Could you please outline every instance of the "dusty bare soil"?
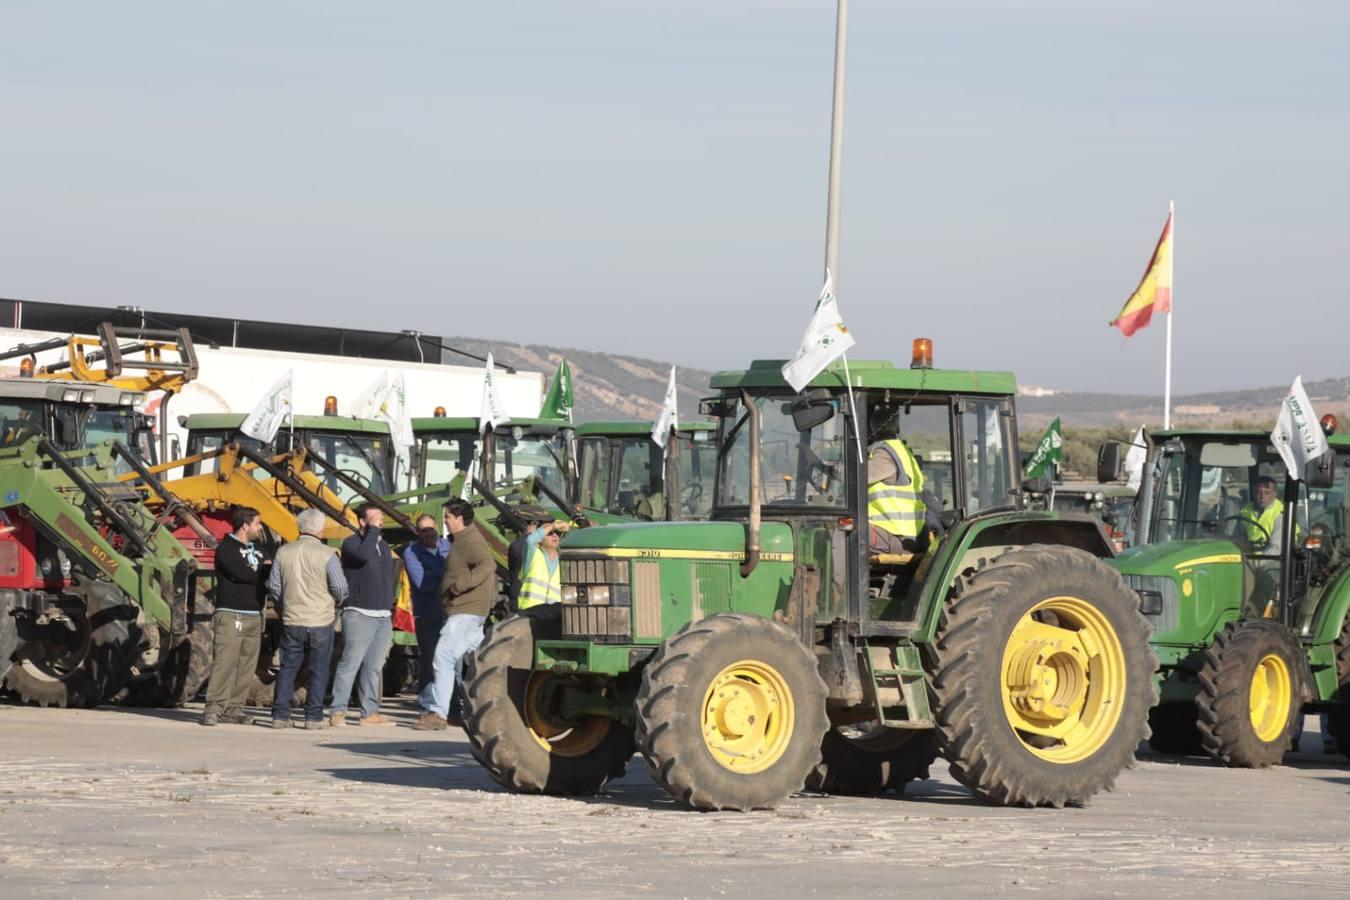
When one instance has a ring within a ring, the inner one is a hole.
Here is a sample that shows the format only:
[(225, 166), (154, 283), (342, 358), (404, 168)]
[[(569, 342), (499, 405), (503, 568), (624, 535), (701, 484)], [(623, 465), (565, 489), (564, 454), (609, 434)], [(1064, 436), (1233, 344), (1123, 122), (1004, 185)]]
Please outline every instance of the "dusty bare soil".
[(1350, 894), (1350, 762), (1322, 753), (1315, 729), (1283, 767), (1262, 771), (1222, 770), (1202, 760), (1149, 756), (1085, 810), (1005, 810), (977, 803), (938, 766), (932, 780), (911, 785), (904, 799), (869, 800), (799, 795), (774, 812), (702, 815), (677, 809), (650, 780), (639, 758), (605, 797), (577, 800), (506, 795), (471, 759), (462, 732), (414, 733), (410, 707), (395, 707), (396, 727), (278, 732), (252, 726), (198, 726), (199, 709), (60, 711), (0, 704), (0, 896), (185, 896), (230, 897), (303, 895), (748, 897), (757, 900), (850, 894), (981, 895), (997, 891), (1086, 896), (1330, 897)]

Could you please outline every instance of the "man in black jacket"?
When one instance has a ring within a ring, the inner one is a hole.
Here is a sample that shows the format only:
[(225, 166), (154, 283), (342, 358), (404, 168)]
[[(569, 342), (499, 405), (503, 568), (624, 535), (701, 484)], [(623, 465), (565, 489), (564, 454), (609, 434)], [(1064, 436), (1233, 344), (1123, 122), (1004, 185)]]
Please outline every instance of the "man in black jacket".
[(213, 617), (213, 658), (202, 725), (213, 726), (221, 722), (246, 725), (250, 720), (243, 710), (256, 667), (261, 642), (263, 595), (262, 591), (271, 563), (255, 542), (262, 536), (263, 528), (259, 512), (251, 507), (235, 507), (230, 514), (231, 533), (220, 542), (215, 555), (216, 585), (215, 610)]
[(383, 512), (372, 504), (363, 504), (355, 509), (360, 525), (358, 532), (345, 540), (341, 547), (341, 560), (349, 591), (342, 610), (342, 654), (334, 674), (331, 725), (346, 725), (346, 713), (354, 681), (359, 681), (361, 717), (354, 723), (364, 725), (392, 724), (390, 720), (378, 712), (382, 688), (382, 672), (391, 642), (396, 570), (394, 554), (381, 535)]

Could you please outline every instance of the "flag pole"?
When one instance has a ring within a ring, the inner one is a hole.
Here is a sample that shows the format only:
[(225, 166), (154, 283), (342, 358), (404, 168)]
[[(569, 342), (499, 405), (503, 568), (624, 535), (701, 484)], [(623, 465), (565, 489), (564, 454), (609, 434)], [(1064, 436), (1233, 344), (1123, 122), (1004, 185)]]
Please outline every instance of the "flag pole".
[(863, 445), (863, 437), (860, 431), (851, 378), (846, 353), (841, 355), (845, 373), (845, 377), (851, 415), (858, 447), (858, 457), (860, 465), (865, 465)]
[[(1170, 429), (1171, 402), (1172, 360), (1172, 305), (1170, 301), (1166, 322), (1165, 353), (1164, 418), (1163, 423), (1164, 430)], [(1173, 272), (1169, 272), (1169, 276), (1173, 275), (1176, 245), (1175, 233), (1174, 202), (1169, 200), (1169, 222), (1171, 249), (1168, 262), (1168, 266)], [(1171, 297), (1175, 297), (1175, 287), (1173, 279), (1169, 277)]]

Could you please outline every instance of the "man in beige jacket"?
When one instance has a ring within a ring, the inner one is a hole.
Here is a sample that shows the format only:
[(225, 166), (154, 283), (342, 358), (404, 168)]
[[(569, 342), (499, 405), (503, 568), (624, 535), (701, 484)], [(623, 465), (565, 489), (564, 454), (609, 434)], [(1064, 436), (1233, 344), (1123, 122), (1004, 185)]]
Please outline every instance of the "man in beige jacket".
[(305, 710), (305, 728), (318, 730), (327, 724), (323, 715), (325, 694), (328, 686), (334, 640), (335, 609), (347, 596), (348, 588), (336, 550), (320, 540), (327, 518), (318, 509), (306, 509), (297, 516), (300, 539), (283, 546), (278, 550), (267, 586), (279, 608), (283, 626), (280, 648), (281, 668), (276, 679), (271, 722), (273, 728), (291, 728), (291, 706), (296, 678), (307, 651), (309, 656), (309, 682)]

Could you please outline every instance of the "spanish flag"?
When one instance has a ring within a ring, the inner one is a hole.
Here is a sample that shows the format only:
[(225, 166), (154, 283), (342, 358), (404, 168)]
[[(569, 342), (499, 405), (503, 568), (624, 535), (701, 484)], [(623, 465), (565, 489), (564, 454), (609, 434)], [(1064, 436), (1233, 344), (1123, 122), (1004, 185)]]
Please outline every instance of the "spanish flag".
[(1148, 325), (1154, 312), (1167, 313), (1171, 312), (1172, 279), (1173, 275), (1172, 238), (1173, 215), (1169, 210), (1169, 215), (1150, 262), (1137, 288), (1126, 302), (1117, 317), (1109, 323), (1120, 330), (1125, 337), (1131, 336), (1138, 330)]

